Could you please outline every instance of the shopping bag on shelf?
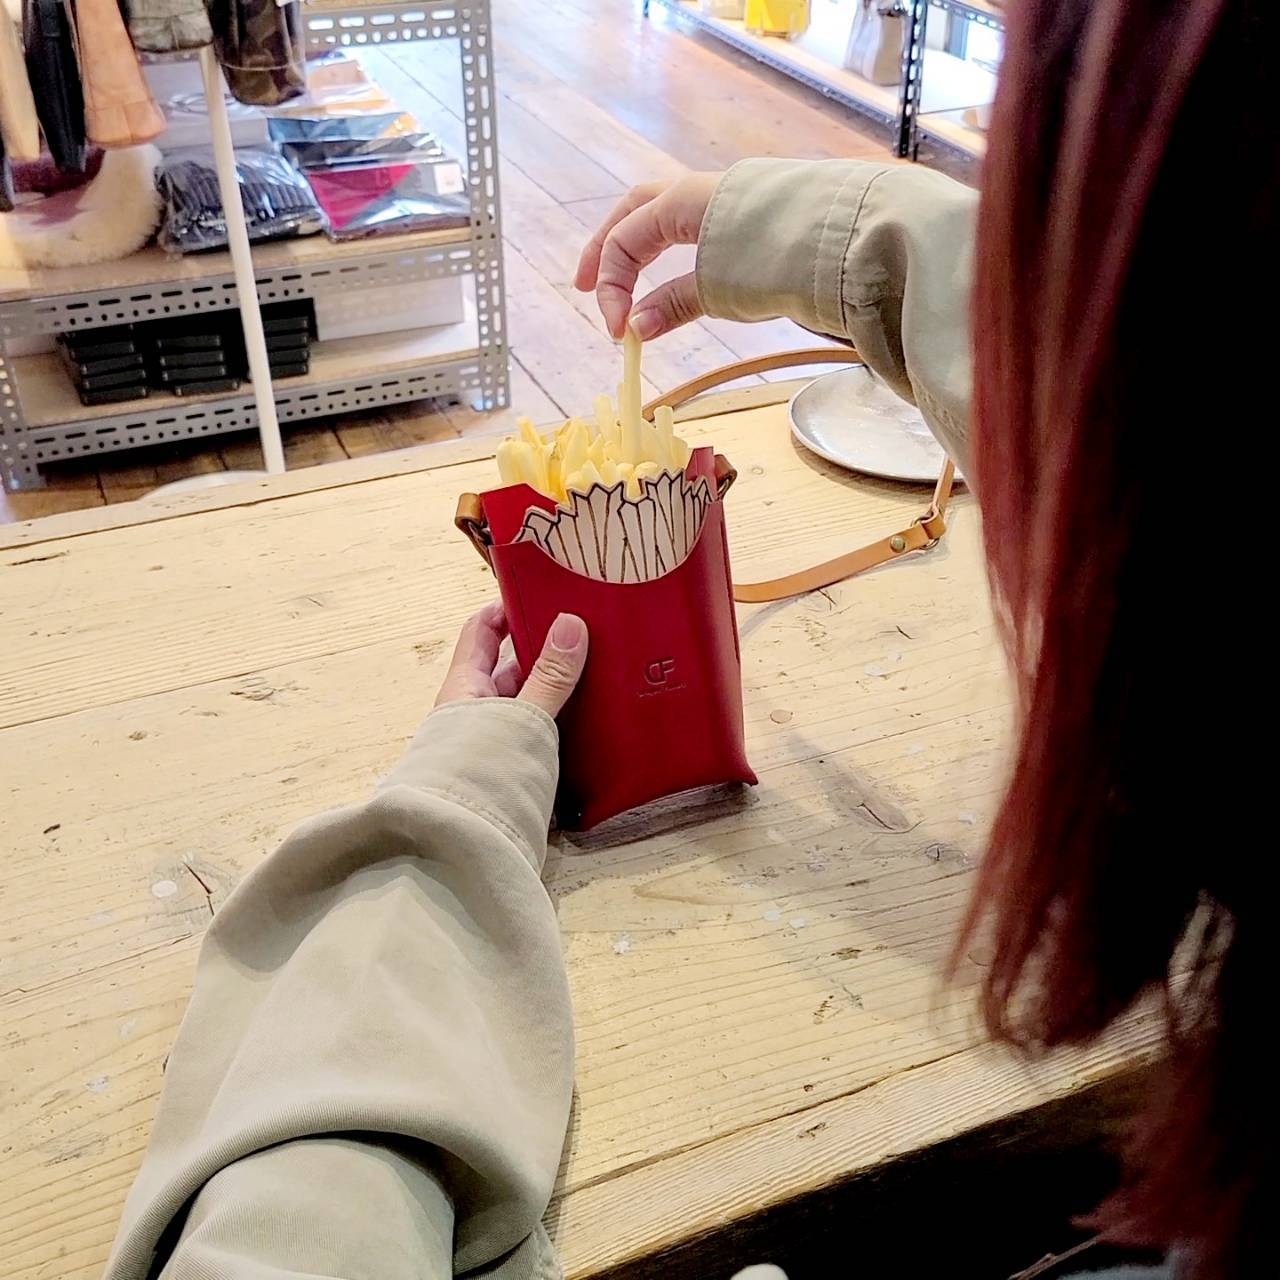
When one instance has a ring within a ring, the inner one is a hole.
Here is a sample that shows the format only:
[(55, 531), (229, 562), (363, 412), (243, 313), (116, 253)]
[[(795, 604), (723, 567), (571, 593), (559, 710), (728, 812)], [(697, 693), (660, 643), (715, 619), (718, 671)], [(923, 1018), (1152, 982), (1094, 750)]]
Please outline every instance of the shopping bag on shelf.
[(845, 60), (845, 67), (876, 85), (894, 85), (900, 82), (906, 26), (906, 9), (902, 0), (855, 0), (855, 13)]
[(745, 0), (744, 25), (748, 31), (757, 34), (794, 38), (804, 33), (809, 23), (809, 0)]

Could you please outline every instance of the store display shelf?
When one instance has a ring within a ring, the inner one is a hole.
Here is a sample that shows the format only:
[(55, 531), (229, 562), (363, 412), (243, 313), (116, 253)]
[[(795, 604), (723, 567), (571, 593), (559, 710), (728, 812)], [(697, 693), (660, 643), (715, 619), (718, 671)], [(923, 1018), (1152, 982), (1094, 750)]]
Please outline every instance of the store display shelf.
[[(23, 469), (33, 469), (53, 461), (203, 435), (256, 428), (256, 415), (250, 383), (231, 394), (179, 397), (164, 392), (118, 405), (82, 406), (58, 356), (45, 354), (12, 359), (11, 366), (28, 425), (23, 434)], [(475, 318), (470, 309), (466, 320), (454, 325), (314, 343), (308, 375), (275, 381), (275, 399), (281, 423), (404, 401), (459, 393), (481, 386), (481, 354), (475, 345)]]
[[(874, 84), (800, 44), (780, 37), (758, 36), (747, 31), (741, 21), (711, 17), (701, 11), (696, 0), (652, 0), (737, 48), (854, 109), (888, 123), (898, 120), (900, 108), (900, 87)], [(926, 50), (920, 113), (953, 113), (992, 101), (996, 77), (983, 68), (940, 50)], [(978, 154), (979, 143), (967, 131), (944, 122), (937, 132), (937, 140), (971, 155)]]
[[(0, 271), (0, 339), (180, 315), (235, 306), (236, 296), (229, 253), (224, 251), (175, 257), (153, 246), (122, 260), (88, 266)], [(254, 263), (262, 303), (314, 296), (321, 291), (364, 287), (471, 272), (474, 268), (471, 227), (338, 244), (321, 235), (254, 246)]]
[(377, 0), (366, 4), (351, 0), (304, 0), (304, 16), (309, 44), (313, 46), (371, 45), (421, 40), (459, 38), (470, 20), (474, 6), (467, 3), (389, 3)]
[(997, 30), (1004, 29), (1004, 14), (1001, 8), (987, 0), (928, 0), (932, 5), (966, 19)]
[[(510, 401), (497, 163), (497, 133), (489, 0), (420, 3), (305, 0), (304, 18), (310, 47), (356, 46), (438, 39), (456, 40), (466, 136), (464, 161), (472, 204), (469, 227), (336, 245), (321, 237), (252, 246), (252, 269), (261, 303), (340, 293), (358, 319), (365, 289), (463, 275), (471, 301), (464, 337), (451, 327), (316, 344), (309, 374), (272, 387), (280, 421), (330, 415), (372, 405), (472, 391), (479, 408), (500, 408)], [(122, 406), (83, 407), (49, 352), (49, 335), (235, 307), (239, 300), (229, 253), (172, 258), (153, 247), (120, 261), (80, 269), (0, 271), (0, 478), (10, 491), (42, 487), (41, 465), (58, 459), (258, 425), (252, 386), (231, 395), (183, 399), (160, 394)], [(263, 449), (268, 469), (279, 464), (279, 441), (263, 396)], [(246, 347), (258, 350), (247, 332)]]
[(992, 4), (990, 0), (928, 0), (937, 9), (946, 9), (946, 13), (953, 13), (960, 18), (967, 18), (983, 27), (990, 27), (995, 31), (1005, 31), (1005, 14), (1000, 5)]
[(975, 158), (980, 158), (985, 155), (987, 144), (986, 133), (971, 122), (973, 108), (958, 108), (950, 110), (922, 114), (918, 119), (918, 130), (921, 138), (933, 141), (956, 151), (962, 151)]
[(985, 68), (941, 50), (928, 49), (924, 57), (925, 75), (921, 104), (922, 114), (962, 111), (967, 108), (977, 107), (993, 102), (996, 88), (996, 76)]
[(696, 0), (651, 0), (690, 24), (704, 30), (761, 62), (853, 109), (869, 115), (883, 123), (891, 123), (898, 118), (900, 93), (897, 85), (877, 85), (784, 38), (756, 35), (746, 30), (743, 21), (717, 18), (702, 12)]

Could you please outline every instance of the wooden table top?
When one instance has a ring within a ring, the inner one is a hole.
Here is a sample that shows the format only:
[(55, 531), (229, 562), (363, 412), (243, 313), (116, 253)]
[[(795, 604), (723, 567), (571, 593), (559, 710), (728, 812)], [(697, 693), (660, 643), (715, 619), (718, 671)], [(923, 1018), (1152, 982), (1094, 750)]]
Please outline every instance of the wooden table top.
[[(760, 787), (671, 800), (587, 834), (554, 837), (546, 877), (558, 906), (578, 1023), (577, 1098), (550, 1225), (571, 1280), (606, 1275), (822, 1189), (881, 1171), (892, 1161), (1118, 1078), (1155, 1043), (1153, 1023), (1135, 1019), (1102, 1046), (1028, 1066), (985, 1044), (971, 1006), (984, 955), (975, 949), (951, 991), (939, 976), (1001, 783), (1011, 697), (988, 611), (976, 507), (962, 495), (938, 548), (811, 596), (740, 610), (748, 745)], [(397, 757), (431, 702), (460, 621), (496, 592), (486, 569), (449, 523), (458, 492), (492, 485), (491, 442), (470, 441), (318, 468), (237, 488), (69, 514), (0, 531), (0, 905), (0, 1277), (97, 1277), (144, 1146), (203, 930), (232, 886), (302, 818), (365, 793)], [(742, 579), (771, 576), (884, 535), (924, 508), (928, 494), (848, 476), (792, 446), (775, 387), (718, 397), (684, 433), (716, 444), (741, 470), (727, 507), (736, 572)]]

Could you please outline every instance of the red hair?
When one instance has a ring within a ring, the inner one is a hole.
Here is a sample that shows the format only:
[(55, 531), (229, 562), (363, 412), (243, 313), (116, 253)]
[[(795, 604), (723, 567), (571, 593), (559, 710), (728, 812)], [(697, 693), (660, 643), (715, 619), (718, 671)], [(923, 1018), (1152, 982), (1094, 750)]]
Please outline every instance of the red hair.
[(1246, 727), (1270, 673), (1235, 630), (1268, 575), (1269, 547), (1240, 535), (1251, 515), (1267, 513), (1277, 414), (1272, 388), (1280, 161), (1268, 76), (1280, 38), (1277, 0), (1013, 0), (981, 198), (973, 311), (975, 362), (972, 475), (981, 503), (990, 576), (1018, 686), (1019, 738), (963, 939), (989, 928), (996, 955), (984, 982), (984, 1013), (995, 1036), (1033, 1049), (1089, 1040), (1152, 990), (1163, 993), (1171, 1030), (1167, 1076), (1135, 1130), (1128, 1182), (1099, 1215), (1112, 1239), (1178, 1248), (1197, 1280), (1263, 1274), (1263, 1215), (1272, 1213), (1276, 1163), (1266, 1062), (1274, 1004), (1260, 939), (1270, 856), (1254, 846), (1264, 816), (1243, 807), (1266, 793), (1260, 736)]

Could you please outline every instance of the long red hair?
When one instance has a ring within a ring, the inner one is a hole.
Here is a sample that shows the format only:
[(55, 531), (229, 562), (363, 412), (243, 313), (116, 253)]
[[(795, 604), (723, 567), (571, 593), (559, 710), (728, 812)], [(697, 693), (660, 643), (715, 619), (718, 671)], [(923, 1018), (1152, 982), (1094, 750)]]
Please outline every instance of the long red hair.
[(1128, 1183), (1099, 1214), (1111, 1238), (1177, 1248), (1196, 1280), (1263, 1274), (1263, 1215), (1274, 1213), (1276, 1155), (1267, 1062), (1275, 1003), (1261, 941), (1273, 846), (1263, 771), (1270, 760), (1270, 648), (1256, 601), (1269, 577), (1275, 406), (1280, 161), (1270, 68), (1280, 46), (1277, 0), (1011, 0), (1006, 52), (984, 169), (973, 308), (975, 363), (972, 474), (982, 507), (987, 559), (1019, 693), (1019, 736), (964, 938), (989, 928), (996, 946), (984, 987), (984, 1013), (996, 1036), (1034, 1049), (1091, 1039), (1142, 996), (1162, 992), (1171, 1030), (1167, 1078), (1135, 1130)]

